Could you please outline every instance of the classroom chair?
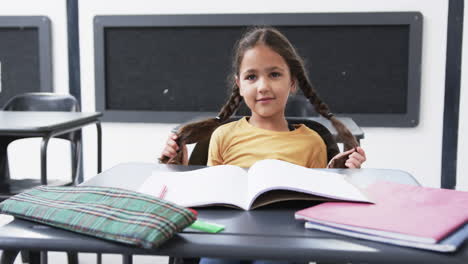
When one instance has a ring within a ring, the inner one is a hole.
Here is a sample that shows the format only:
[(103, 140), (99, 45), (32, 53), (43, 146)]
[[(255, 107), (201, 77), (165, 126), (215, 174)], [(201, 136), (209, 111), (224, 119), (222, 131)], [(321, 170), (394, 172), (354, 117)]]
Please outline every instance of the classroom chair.
[[(80, 111), (78, 102), (73, 96), (51, 93), (24, 93), (13, 97), (3, 106), (3, 111), (59, 111), (76, 112)], [(10, 173), (8, 165), (8, 161), (7, 148), (10, 143), (16, 140), (24, 138), (25, 137), (11, 136), (2, 136), (0, 139), (0, 193), (0, 199), (4, 199), (18, 192), (15, 190), (21, 189), (21, 186), (40, 185), (40, 181), (35, 179), (11, 181), (10, 185)], [(68, 140), (71, 142), (71, 161), (72, 165), (71, 180), (70, 184), (75, 183), (79, 171), (81, 136), (81, 132), (79, 131), (58, 136), (56, 137)]]
[[(57, 111), (78, 112), (80, 109), (78, 101), (71, 95), (51, 93), (26, 93), (15, 96), (7, 101), (3, 108), (3, 111)], [(33, 185), (41, 185), (40, 180), (32, 179), (19, 180), (11, 181), (8, 163), (7, 147), (10, 143), (23, 137), (17, 137), (11, 136), (7, 137), (1, 136), (0, 141), (0, 200), (4, 200), (13, 195), (17, 194), (19, 190), (24, 189)], [(78, 131), (58, 136), (56, 137), (71, 141), (71, 166), (72, 164), (71, 181), (67, 185), (75, 184), (79, 172), (79, 168), (81, 160), (81, 131)], [(23, 262), (34, 263), (39, 263), (39, 252), (30, 252), (22, 251), (21, 253)], [(67, 253), (68, 263), (78, 263), (78, 255), (75, 253)]]
[(318, 114), (315, 110), (313, 106), (305, 96), (298, 92), (297, 94), (289, 95), (285, 110), (285, 115), (288, 117), (303, 117), (318, 116)]

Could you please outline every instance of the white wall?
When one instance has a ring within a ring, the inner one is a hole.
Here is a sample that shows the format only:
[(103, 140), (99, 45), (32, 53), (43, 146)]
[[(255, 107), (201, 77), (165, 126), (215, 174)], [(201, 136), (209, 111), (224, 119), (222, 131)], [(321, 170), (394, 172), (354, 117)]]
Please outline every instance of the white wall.
[[(93, 20), (94, 15), (141, 14), (257, 13), (332, 12), (376, 12), (399, 11), (419, 11), (424, 15), (421, 96), (421, 121), (417, 128), (364, 128), (366, 138), (361, 142), (367, 152), (368, 160), (365, 167), (393, 168), (402, 169), (413, 174), (425, 186), (440, 186), (442, 122), (445, 72), (446, 36), (448, 1), (402, 0), (389, 1), (357, 0), (301, 1), (276, 1), (274, 5), (269, 1), (191, 1), (185, 0), (171, 1), (119, 0), (110, 2), (87, 0), (80, 0), (80, 40), (81, 50), (83, 109), (89, 111), (95, 110), (94, 93)], [(132, 160), (153, 161), (159, 155), (167, 135), (172, 125), (160, 124), (105, 123), (103, 128), (104, 138), (104, 168), (108, 168), (118, 163)], [(85, 151), (86, 163), (86, 176), (93, 175), (94, 154), (93, 135), (89, 135)]]
[(468, 84), (468, 37), (468, 28), (467, 24), (468, 20), (467, 11), (465, 10), (463, 34), (464, 38), (463, 40), (461, 82), (459, 119), (458, 140), (457, 168), (457, 189), (468, 191), (468, 139), (466, 135), (468, 128), (468, 93), (466, 87)]
[(53, 66), (53, 80), (55, 91), (62, 93), (68, 93), (68, 64), (67, 41), (66, 8), (66, 0), (43, 0), (39, 1), (27, 0), (18, 0), (12, 1), (4, 0), (0, 0), (0, 16), (46, 16), (50, 18), (51, 23)]

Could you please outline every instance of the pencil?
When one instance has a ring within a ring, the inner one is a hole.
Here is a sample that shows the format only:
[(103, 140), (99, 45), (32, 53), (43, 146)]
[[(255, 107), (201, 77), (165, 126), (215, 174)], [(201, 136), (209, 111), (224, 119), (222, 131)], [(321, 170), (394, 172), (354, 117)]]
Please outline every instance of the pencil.
[(163, 187), (159, 195), (160, 200), (161, 199), (165, 199), (164, 198), (167, 192), (167, 185), (163, 185)]

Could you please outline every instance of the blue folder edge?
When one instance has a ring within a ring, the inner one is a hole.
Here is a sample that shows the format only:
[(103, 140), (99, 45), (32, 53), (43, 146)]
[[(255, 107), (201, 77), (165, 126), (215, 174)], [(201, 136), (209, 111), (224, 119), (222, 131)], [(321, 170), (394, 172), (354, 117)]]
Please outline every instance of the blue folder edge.
[(450, 235), (446, 238), (435, 244), (423, 243), (415, 242), (404, 240), (384, 237), (366, 233), (348, 230), (343, 228), (340, 228), (310, 221), (305, 223), (305, 227), (309, 229), (313, 229), (330, 232), (347, 236), (375, 241), (380, 242), (392, 244), (401, 246), (417, 248), (441, 252), (452, 252), (456, 251), (459, 246), (465, 241), (468, 236), (468, 223), (465, 224)]

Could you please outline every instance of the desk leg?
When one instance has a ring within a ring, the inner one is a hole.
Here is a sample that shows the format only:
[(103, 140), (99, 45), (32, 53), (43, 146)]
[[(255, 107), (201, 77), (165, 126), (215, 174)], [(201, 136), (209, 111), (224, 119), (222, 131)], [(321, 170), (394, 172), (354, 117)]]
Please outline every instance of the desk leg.
[(67, 254), (68, 264), (78, 264), (79, 260), (78, 257), (78, 253), (76, 252), (67, 252)]
[(75, 144), (71, 143), (72, 149), (72, 177), (73, 185), (77, 185), (83, 182), (83, 162), (82, 145), (82, 135), (80, 132), (79, 134)]
[(47, 135), (49, 136), (43, 137), (41, 144), (41, 184), (43, 185), (47, 185), (47, 149), (48, 143), (50, 139), (51, 135)]
[(3, 250), (0, 261), (1, 264), (13, 264), (19, 252), (20, 251), (10, 250)]
[(0, 173), (3, 175), (0, 175), (0, 184), (9, 184), (9, 180), (10, 180), (8, 163), (7, 148), (10, 140), (6, 139), (0, 138)]
[(43, 264), (47, 264), (48, 262), (48, 257), (47, 253), (49, 252), (45, 251), (41, 251), (40, 254), (40, 263)]
[(97, 163), (98, 169), (98, 173), (101, 173), (102, 171), (102, 132), (101, 123), (99, 122), (96, 123), (97, 133), (97, 145), (98, 165)]
[(122, 255), (123, 260), (123, 264), (132, 264), (132, 255)]
[(21, 253), (22, 261), (23, 263), (36, 264), (40, 264), (40, 251), (36, 251), (22, 250)]
[(175, 264), (175, 257), (171, 257), (170, 255), (168, 262), (168, 264)]

